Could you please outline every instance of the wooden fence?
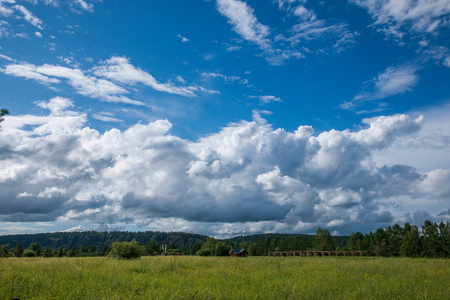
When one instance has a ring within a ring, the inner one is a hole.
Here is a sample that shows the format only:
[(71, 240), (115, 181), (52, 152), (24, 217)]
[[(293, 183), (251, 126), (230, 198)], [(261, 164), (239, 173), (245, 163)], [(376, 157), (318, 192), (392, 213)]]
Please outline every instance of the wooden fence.
[(362, 256), (367, 255), (367, 251), (280, 251), (282, 252), (279, 251), (275, 252), (270, 252), (269, 251), (268, 256), (274, 256), (274, 257), (278, 256), (282, 257), (293, 256), (301, 256), (299, 257), (306, 256), (358, 256)]

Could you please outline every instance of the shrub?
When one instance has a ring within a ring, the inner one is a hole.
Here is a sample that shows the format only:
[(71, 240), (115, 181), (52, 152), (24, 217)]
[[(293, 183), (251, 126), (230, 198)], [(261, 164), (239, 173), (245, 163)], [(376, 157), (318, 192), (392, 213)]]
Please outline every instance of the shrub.
[(36, 257), (36, 252), (32, 250), (25, 250), (23, 254), (23, 257)]
[(53, 252), (52, 248), (48, 247), (47, 246), (44, 252), (44, 257), (53, 257)]
[(212, 251), (209, 249), (201, 249), (197, 251), (196, 254), (196, 255), (201, 256), (210, 256), (212, 255)]
[(137, 259), (141, 257), (143, 251), (143, 247), (139, 245), (138, 241), (133, 240), (130, 242), (114, 242), (111, 247), (111, 249), (108, 256), (118, 259)]

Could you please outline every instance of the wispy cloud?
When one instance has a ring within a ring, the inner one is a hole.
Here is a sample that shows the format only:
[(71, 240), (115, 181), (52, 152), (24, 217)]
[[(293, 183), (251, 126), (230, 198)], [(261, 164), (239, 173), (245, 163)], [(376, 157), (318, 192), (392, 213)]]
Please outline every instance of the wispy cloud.
[(191, 41), (189, 39), (185, 37), (180, 34), (178, 34), (177, 37), (181, 39), (180, 40), (184, 43), (185, 42)]
[(74, 3), (78, 4), (81, 8), (89, 12), (93, 12), (93, 4), (90, 4), (83, 0), (74, 0)]
[(254, 14), (254, 10), (245, 2), (237, 0), (217, 0), (217, 7), (219, 12), (227, 18), (229, 23), (233, 26), (233, 30), (248, 41), (255, 43), (262, 49), (265, 50), (271, 48), (271, 43), (269, 38), (270, 32), (270, 27), (259, 22)]
[(248, 84), (248, 80), (244, 78), (237, 76), (229, 76), (218, 73), (204, 73), (201, 75), (214, 78), (222, 78), (227, 83), (231, 83), (236, 82), (242, 84)]
[(119, 119), (118, 119), (108, 115), (105, 115), (105, 113), (101, 114), (93, 114), (92, 117), (98, 120), (105, 122), (109, 122), (120, 123), (124, 121)]
[(425, 33), (431, 33), (436, 32), (438, 28), (450, 26), (448, 15), (450, 12), (450, 4), (448, 0), (431, 0), (413, 1), (409, 0), (403, 1), (371, 0), (350, 0), (353, 2), (366, 9), (375, 21), (374, 26), (380, 26), (382, 31), (387, 35), (401, 40), (406, 32)]
[(256, 96), (251, 95), (250, 98), (259, 99), (261, 104), (266, 104), (274, 102), (283, 102), (281, 101), (283, 100), (278, 97), (272, 95), (268, 95)]
[(381, 99), (398, 94), (404, 93), (412, 90), (413, 87), (418, 83), (419, 79), (417, 73), (417, 67), (408, 65), (406, 66), (388, 68), (366, 84), (366, 88), (373, 91), (360, 93), (354, 97), (354, 100), (376, 100)]
[(201, 91), (201, 88), (197, 86), (176, 86), (172, 83), (160, 83), (150, 74), (130, 64), (128, 59), (123, 57), (113, 57), (105, 61), (101, 66), (94, 68), (94, 74), (97, 76), (106, 78), (122, 84), (134, 85), (140, 83), (150, 87), (158, 91), (189, 97), (196, 97), (195, 91)]
[(360, 102), (383, 99), (392, 96), (412, 91), (413, 87), (419, 82), (419, 76), (415, 73), (418, 71), (418, 67), (413, 65), (405, 65), (401, 66), (388, 68), (369, 81), (365, 83), (361, 92), (354, 96), (352, 100), (340, 105), (341, 108), (347, 110), (352, 110), (359, 106)]
[[(343, 51), (350, 45), (355, 44), (354, 39), (357, 34), (349, 30), (347, 24), (342, 22), (328, 22), (317, 17), (314, 11), (295, 1), (278, 1), (278, 8), (286, 13), (286, 18), (295, 18), (299, 21), (286, 33), (277, 33), (276, 30), (258, 21), (253, 8), (249, 6), (246, 2), (238, 0), (217, 0), (217, 8), (220, 13), (227, 18), (229, 23), (233, 26), (233, 30), (241, 36), (247, 41), (256, 44), (264, 52), (261, 54), (271, 65), (281, 65), (286, 61), (290, 59), (299, 59), (305, 57), (304, 51), (311, 52), (304, 44), (309, 41), (325, 41), (329, 44), (327, 47), (332, 48), (337, 52)], [(236, 49), (230, 47), (230, 51)], [(302, 47), (297, 46), (302, 43)]]
[(84, 96), (110, 102), (118, 102), (136, 105), (144, 105), (143, 102), (131, 99), (125, 95), (130, 93), (129, 88), (139, 83), (152, 88), (157, 91), (188, 97), (197, 97), (196, 92), (211, 93), (218, 93), (199, 86), (177, 86), (170, 82), (166, 83), (160, 83), (150, 74), (130, 64), (128, 59), (123, 57), (112, 57), (98, 66), (86, 71), (80, 69), (46, 64), (38, 66), (24, 62), (6, 65), (4, 69), (0, 69), (4, 74), (35, 80), (42, 84), (52, 87), (56, 84), (60, 84), (62, 79), (65, 79), (70, 86), (78, 93)]
[(40, 29), (43, 29), (43, 21), (38, 18), (35, 16), (27, 9), (24, 6), (20, 5), (15, 5), (13, 8), (22, 13), (25, 20), (34, 26)]

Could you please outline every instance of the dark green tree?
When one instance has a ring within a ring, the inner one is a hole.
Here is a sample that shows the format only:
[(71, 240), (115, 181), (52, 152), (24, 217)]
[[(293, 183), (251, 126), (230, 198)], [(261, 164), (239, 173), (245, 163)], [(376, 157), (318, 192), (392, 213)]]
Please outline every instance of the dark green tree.
[(42, 251), (41, 246), (39, 242), (35, 242), (30, 245), (29, 250), (34, 251), (36, 255), (36, 257), (40, 257), (42, 255)]
[(134, 239), (130, 242), (115, 242), (112, 244), (110, 252), (108, 256), (118, 259), (136, 259), (140, 258), (144, 250), (142, 246), (135, 240)]
[(202, 244), (201, 242), (198, 242), (194, 244), (189, 248), (188, 253), (191, 255), (196, 255), (197, 251), (201, 250)]
[(70, 250), (68, 254), (70, 258), (71, 257), (75, 257), (77, 254), (77, 247), (73, 246), (71, 250)]
[(22, 242), (19, 242), (15, 248), (14, 251), (14, 256), (18, 257), (22, 257), (22, 256), (24, 252), (24, 250)]
[(208, 237), (204, 243), (202, 245), (201, 249), (206, 249), (210, 250), (211, 253), (215, 253), (214, 252), (217, 242), (218, 241), (214, 238), (212, 238)]
[(400, 225), (396, 224), (392, 227), (389, 226), (386, 230), (387, 237), (388, 251), (390, 256), (394, 256), (396, 257), (400, 255), (400, 249), (403, 241), (404, 235), (404, 230)]
[(438, 225), (439, 230), (440, 234), (441, 245), (442, 251), (444, 256), (449, 257), (450, 257), (450, 224), (448, 220), (446, 223), (442, 222)]
[(231, 243), (225, 242), (218, 242), (215, 247), (214, 254), (216, 256), (228, 256), (230, 251), (232, 247)]
[(384, 229), (382, 228), (378, 228), (373, 237), (373, 250), (375, 255), (377, 256), (381, 256), (388, 257), (389, 255), (387, 240), (388, 240), (387, 235)]
[(3, 115), (4, 116), (6, 115), (9, 114), (9, 111), (6, 109), (1, 109), (0, 112), (0, 123), (4, 121)]
[(47, 246), (44, 252), (44, 257), (53, 257), (53, 251), (51, 247)]
[(314, 237), (313, 242), (313, 249), (319, 251), (319, 250), (326, 251), (331, 251), (335, 250), (335, 248), (332, 237), (330, 233), (327, 229), (318, 228)]
[(0, 257), (8, 257), (9, 255), (9, 244), (2, 244), (4, 245), (0, 245)]
[(64, 256), (64, 250), (61, 246), (61, 249), (60, 247), (57, 253), (57, 257), (61, 257), (60, 258)]
[(405, 234), (402, 243), (400, 247), (400, 255), (402, 256), (413, 257), (417, 257), (420, 255), (421, 249), (420, 236), (418, 228), (414, 225), (410, 225), (409, 223), (405, 223), (404, 228)]
[(357, 232), (351, 234), (349, 239), (348, 246), (350, 249), (351, 250), (357, 251), (361, 251), (364, 238), (364, 236), (361, 232)]
[(157, 255), (161, 253), (161, 246), (160, 244), (153, 240), (150, 240), (145, 246), (145, 254), (148, 255)]
[(442, 256), (442, 247), (440, 239), (439, 229), (436, 223), (433, 223), (427, 219), (422, 227), (422, 256), (429, 257), (437, 257)]

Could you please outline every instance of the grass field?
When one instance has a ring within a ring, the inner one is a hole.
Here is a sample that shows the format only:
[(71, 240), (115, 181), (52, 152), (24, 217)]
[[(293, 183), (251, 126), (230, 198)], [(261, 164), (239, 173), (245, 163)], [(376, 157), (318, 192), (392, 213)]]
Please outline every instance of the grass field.
[(144, 257), (139, 260), (127, 261), (104, 258), (18, 258), (0, 259), (0, 299), (18, 298), (23, 299), (450, 299), (450, 260), (433, 259), (322, 257), (256, 257), (240, 258), (183, 256), (181, 257)]

